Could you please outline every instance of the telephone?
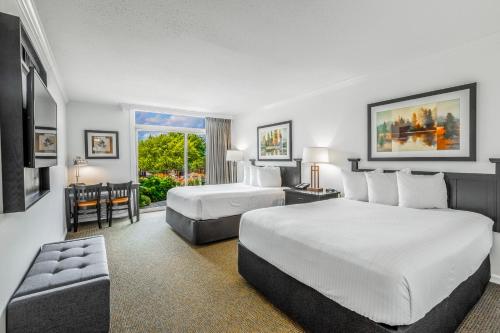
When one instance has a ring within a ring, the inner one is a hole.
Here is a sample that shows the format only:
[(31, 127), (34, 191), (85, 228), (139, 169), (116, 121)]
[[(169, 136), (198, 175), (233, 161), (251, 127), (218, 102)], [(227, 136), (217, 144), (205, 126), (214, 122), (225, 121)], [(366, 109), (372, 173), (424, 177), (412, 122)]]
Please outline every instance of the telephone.
[(297, 185), (296, 184), (295, 188), (301, 190), (305, 190), (311, 185), (308, 183), (302, 183)]

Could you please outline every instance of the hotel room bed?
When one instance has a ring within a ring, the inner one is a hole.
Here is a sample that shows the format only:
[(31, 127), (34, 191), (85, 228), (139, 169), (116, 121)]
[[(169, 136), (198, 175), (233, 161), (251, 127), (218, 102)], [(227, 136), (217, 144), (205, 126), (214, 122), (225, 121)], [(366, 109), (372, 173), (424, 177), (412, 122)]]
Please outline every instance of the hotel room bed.
[[(490, 278), (489, 252), (491, 247), (493, 220), (483, 214), (453, 209), (437, 209), (425, 210), (374, 204), (343, 199), (334, 199), (313, 203), (256, 210), (244, 214), (241, 219), (238, 264), (239, 273), (266, 296), (271, 302), (311, 331), (388, 332), (453, 332), (482, 294)], [(449, 190), (450, 206), (457, 209), (469, 204), (468, 209), (483, 212), (496, 212), (497, 201), (489, 200), (491, 194), (496, 200), (496, 175), (446, 174), (446, 180)], [(483, 198), (476, 206), (462, 200), (468, 196)]]
[(195, 220), (205, 220), (216, 219), (227, 216), (239, 215), (250, 210), (267, 207), (284, 205), (284, 195), (283, 188), (279, 187), (261, 187), (243, 184), (244, 183), (234, 183), (232, 184), (208, 185), (199, 186), (179, 187), (171, 189), (168, 193), (167, 202), (168, 207), (189, 218)]
[(282, 188), (265, 188), (237, 183), (235, 184), (228, 184), (180, 187), (172, 189), (168, 192), (167, 201), (166, 221), (175, 231), (193, 244), (201, 244), (234, 237), (238, 235), (241, 214), (253, 209), (284, 205), (284, 193)]
[(240, 219), (242, 213), (255, 209), (283, 205), (284, 201), (283, 187), (292, 186), (300, 183), (301, 171), (300, 159), (296, 159), (296, 166), (284, 166), (280, 167), (282, 187), (262, 187), (247, 185), (242, 183), (181, 187), (171, 189), (167, 196), (166, 221), (178, 234), (193, 244), (203, 244), (238, 236)]
[(427, 312), (444, 299), (461, 283), (474, 273), (488, 256), (492, 242), (492, 220), (480, 214), (454, 210), (422, 210), (375, 204), (344, 199), (335, 199), (305, 204), (256, 210), (243, 214), (240, 227), (240, 243), (247, 249), (288, 275), (312, 288), (341, 305), (376, 322), (381, 322), (392, 326), (409, 325), (421, 319)]

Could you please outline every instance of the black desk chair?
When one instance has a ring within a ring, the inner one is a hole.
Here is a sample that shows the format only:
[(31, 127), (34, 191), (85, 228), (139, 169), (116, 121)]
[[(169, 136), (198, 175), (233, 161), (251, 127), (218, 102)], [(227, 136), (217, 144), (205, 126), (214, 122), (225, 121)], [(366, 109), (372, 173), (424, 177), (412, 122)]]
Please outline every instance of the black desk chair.
[(78, 228), (78, 219), (79, 215), (86, 215), (90, 213), (97, 213), (97, 220), (99, 228), (102, 228), (101, 221), (101, 195), (102, 183), (92, 185), (72, 185), (73, 189), (74, 204), (74, 208), (73, 219), (74, 217), (73, 231), (76, 232)]
[(131, 196), (131, 191), (132, 181), (125, 183), (115, 183), (117, 184), (109, 183), (107, 184), (108, 198), (107, 202), (108, 208), (108, 214), (107, 218), (109, 222), (109, 226), (113, 225), (112, 224), (112, 219), (113, 211), (123, 210), (127, 209), (128, 213), (131, 223), (133, 223), (131, 204), (132, 199)]

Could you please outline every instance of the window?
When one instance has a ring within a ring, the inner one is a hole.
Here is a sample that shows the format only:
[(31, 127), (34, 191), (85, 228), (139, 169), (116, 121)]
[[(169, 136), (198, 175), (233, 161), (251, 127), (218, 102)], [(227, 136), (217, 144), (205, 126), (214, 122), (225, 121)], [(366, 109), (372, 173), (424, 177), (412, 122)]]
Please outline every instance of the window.
[(199, 117), (188, 116), (154, 112), (136, 111), (135, 116), (135, 121), (136, 125), (162, 126), (167, 127), (192, 128), (193, 129), (205, 129), (205, 118)]
[(167, 191), (171, 188), (178, 186), (201, 185), (205, 183), (205, 151), (206, 147), (205, 134), (205, 118), (201, 117), (190, 116), (144, 111), (135, 111), (135, 125), (137, 145), (137, 167), (141, 191), (142, 199), (143, 206), (150, 201), (154, 203), (165, 201)]

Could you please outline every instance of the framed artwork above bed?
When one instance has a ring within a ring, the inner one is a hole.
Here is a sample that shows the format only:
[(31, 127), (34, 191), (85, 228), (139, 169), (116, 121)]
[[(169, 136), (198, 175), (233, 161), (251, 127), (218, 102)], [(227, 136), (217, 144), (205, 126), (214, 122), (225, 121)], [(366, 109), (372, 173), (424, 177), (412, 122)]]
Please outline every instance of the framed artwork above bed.
[(257, 159), (260, 161), (292, 161), (292, 121), (286, 121), (284, 122), (276, 123), (257, 127)]
[(476, 83), (463, 85), (374, 103), (368, 105), (368, 161), (476, 161)]

